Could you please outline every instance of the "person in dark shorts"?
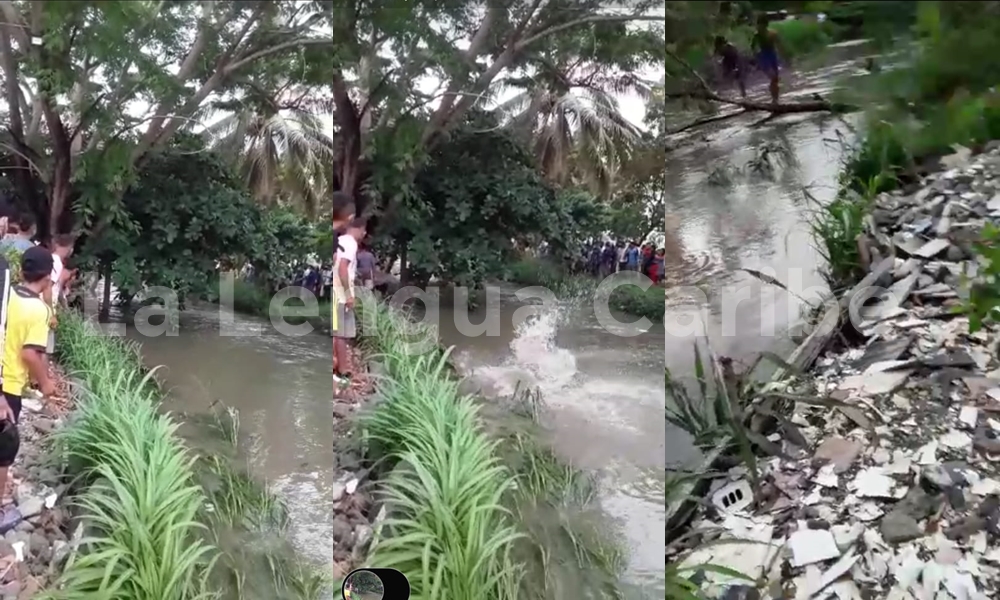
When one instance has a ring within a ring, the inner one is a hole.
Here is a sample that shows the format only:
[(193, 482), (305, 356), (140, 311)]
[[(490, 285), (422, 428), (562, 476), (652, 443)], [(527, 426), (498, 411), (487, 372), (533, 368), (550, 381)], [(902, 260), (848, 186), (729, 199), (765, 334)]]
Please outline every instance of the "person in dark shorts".
[(779, 39), (776, 33), (768, 27), (769, 20), (766, 15), (760, 15), (757, 20), (757, 30), (751, 41), (751, 49), (756, 52), (757, 66), (769, 78), (769, 90), (773, 104), (777, 104), (779, 96), (779, 60), (778, 55)]
[[(42, 298), (52, 284), (53, 257), (45, 247), (36, 246), (26, 249), (21, 259), (21, 278), (23, 283), (11, 288), (6, 306), (6, 333), (3, 350), (0, 407), (0, 422), (18, 424), (24, 391), (32, 380), (37, 382), (39, 391), (47, 399), (56, 393), (54, 382), (49, 378), (46, 351), (51, 313), (51, 308)], [(15, 456), (3, 456), (0, 466), (0, 488), (4, 493), (4, 508), (7, 504), (6, 495), (8, 473)]]
[(714, 44), (714, 54), (721, 59), (721, 67), (724, 79), (737, 82), (742, 97), (746, 98), (746, 72), (743, 57), (735, 45), (725, 39), (725, 37), (720, 35), (715, 37)]

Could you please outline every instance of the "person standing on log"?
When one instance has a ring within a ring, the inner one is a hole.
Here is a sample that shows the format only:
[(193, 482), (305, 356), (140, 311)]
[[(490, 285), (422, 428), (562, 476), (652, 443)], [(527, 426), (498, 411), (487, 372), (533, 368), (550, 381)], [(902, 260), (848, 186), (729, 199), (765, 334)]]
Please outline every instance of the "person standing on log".
[(720, 35), (715, 37), (714, 44), (714, 54), (721, 59), (721, 68), (724, 79), (737, 82), (742, 97), (746, 99), (746, 71), (743, 57), (735, 45), (730, 42), (723, 36)]
[(766, 15), (760, 15), (757, 20), (757, 30), (751, 41), (751, 48), (756, 54), (758, 67), (769, 79), (769, 87), (772, 103), (778, 104), (779, 92), (779, 76), (780, 78), (778, 51), (780, 43), (777, 33), (768, 27), (769, 20)]

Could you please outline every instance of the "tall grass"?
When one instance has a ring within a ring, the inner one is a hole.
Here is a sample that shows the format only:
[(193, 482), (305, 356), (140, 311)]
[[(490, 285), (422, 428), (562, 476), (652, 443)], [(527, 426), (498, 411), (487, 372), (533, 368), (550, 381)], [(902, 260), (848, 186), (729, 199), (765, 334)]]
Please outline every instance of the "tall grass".
[(213, 549), (199, 538), (202, 526), (196, 519), (207, 499), (193, 478), (194, 457), (183, 447), (175, 433), (178, 426), (168, 417), (156, 412), (157, 401), (149, 378), (133, 363), (125, 362), (136, 350), (118, 338), (95, 338), (79, 318), (66, 314), (59, 322), (60, 355), (66, 367), (82, 377), (85, 386), (72, 420), (54, 436), (56, 454), (67, 457), (71, 471), (91, 484), (78, 500), (87, 515), (88, 533), (80, 551), (67, 565), (50, 597), (67, 599), (102, 598), (128, 600), (182, 600), (212, 597), (206, 581), (213, 564)]
[(372, 565), (396, 567), (409, 575), (413, 598), (432, 600), (448, 598), (528, 599), (619, 598), (613, 582), (623, 561), (620, 550), (603, 539), (578, 508), (592, 500), (595, 491), (585, 475), (561, 463), (529, 434), (523, 419), (507, 431), (472, 398), (461, 393), (448, 365), (448, 355), (434, 346), (419, 355), (405, 352), (417, 340), (430, 340), (430, 332), (381, 304), (362, 304), (365, 349), (384, 365), (385, 377), (380, 383), (375, 404), (360, 420), (368, 441), (368, 458), (379, 461), (388, 474), (382, 482), (389, 515), (367, 560)]
[(382, 325), (369, 339), (375, 342), (388, 375), (379, 387), (378, 406), (363, 417), (363, 425), (374, 448), (373, 454), (398, 464), (385, 481), (385, 495), (392, 514), (384, 523), (384, 535), (373, 547), (368, 561), (383, 568), (395, 568), (409, 575), (413, 599), (475, 598), (501, 600), (516, 598), (521, 571), (511, 560), (512, 544), (518, 537), (508, 511), (501, 505), (503, 497), (514, 485), (514, 477), (497, 456), (497, 442), (488, 438), (479, 420), (478, 409), (471, 398), (459, 394), (457, 381), (446, 376), (446, 355), (434, 352), (414, 356), (405, 352), (408, 327), (404, 318), (381, 309), (376, 318)]
[[(324, 581), (290, 557), (281, 542), (287, 517), (277, 500), (245, 473), (216, 456), (204, 457), (186, 448), (178, 432), (178, 423), (157, 409), (162, 396), (151, 372), (142, 369), (137, 345), (115, 337), (101, 336), (79, 316), (69, 313), (61, 316), (58, 328), (60, 361), (82, 384), (76, 410), (65, 427), (54, 434), (54, 454), (65, 458), (68, 470), (85, 487), (77, 500), (87, 525), (86, 538), (46, 597), (54, 599), (191, 600), (206, 598), (241, 600), (281, 598), (319, 599)], [(220, 422), (234, 440), (237, 427), (231, 422)], [(248, 572), (254, 577), (252, 586), (240, 587)], [(212, 485), (203, 485), (206, 472), (214, 475)], [(232, 551), (254, 554), (255, 563)]]

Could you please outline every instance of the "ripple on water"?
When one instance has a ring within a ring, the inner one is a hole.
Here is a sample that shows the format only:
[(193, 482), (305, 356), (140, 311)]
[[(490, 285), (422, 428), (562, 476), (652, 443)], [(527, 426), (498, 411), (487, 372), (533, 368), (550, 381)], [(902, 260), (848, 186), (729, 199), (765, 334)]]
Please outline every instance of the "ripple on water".
[(668, 262), (664, 267), (665, 280), (671, 285), (696, 285), (705, 281), (725, 274), (726, 268), (718, 254), (706, 251), (700, 252), (692, 252), (688, 251), (681, 259)]

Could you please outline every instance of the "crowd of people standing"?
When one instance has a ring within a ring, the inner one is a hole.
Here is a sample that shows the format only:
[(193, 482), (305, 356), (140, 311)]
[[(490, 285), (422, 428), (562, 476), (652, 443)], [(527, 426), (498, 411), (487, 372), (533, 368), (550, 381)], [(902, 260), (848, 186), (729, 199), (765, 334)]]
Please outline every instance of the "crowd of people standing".
[(634, 240), (618, 241), (593, 242), (584, 246), (578, 269), (596, 277), (606, 277), (621, 271), (635, 271), (647, 276), (657, 285), (663, 280), (664, 270), (664, 248), (655, 248), (652, 243), (640, 244)]
[[(7, 201), (0, 205), (0, 334), (2, 338), (2, 359), (0, 363), (0, 435), (4, 438), (0, 448), (0, 521), (5, 521), (7, 514), (14, 506), (11, 490), (17, 485), (10, 471), (19, 450), (17, 427), (21, 413), (23, 396), (34, 387), (46, 403), (56, 396), (57, 388), (49, 369), (49, 357), (54, 351), (58, 311), (63, 307), (76, 271), (66, 268), (66, 263), (73, 251), (75, 240), (72, 235), (54, 235), (47, 246), (35, 243), (36, 223), (34, 215), (27, 211), (19, 212)], [(10, 267), (16, 261), (17, 269)]]

